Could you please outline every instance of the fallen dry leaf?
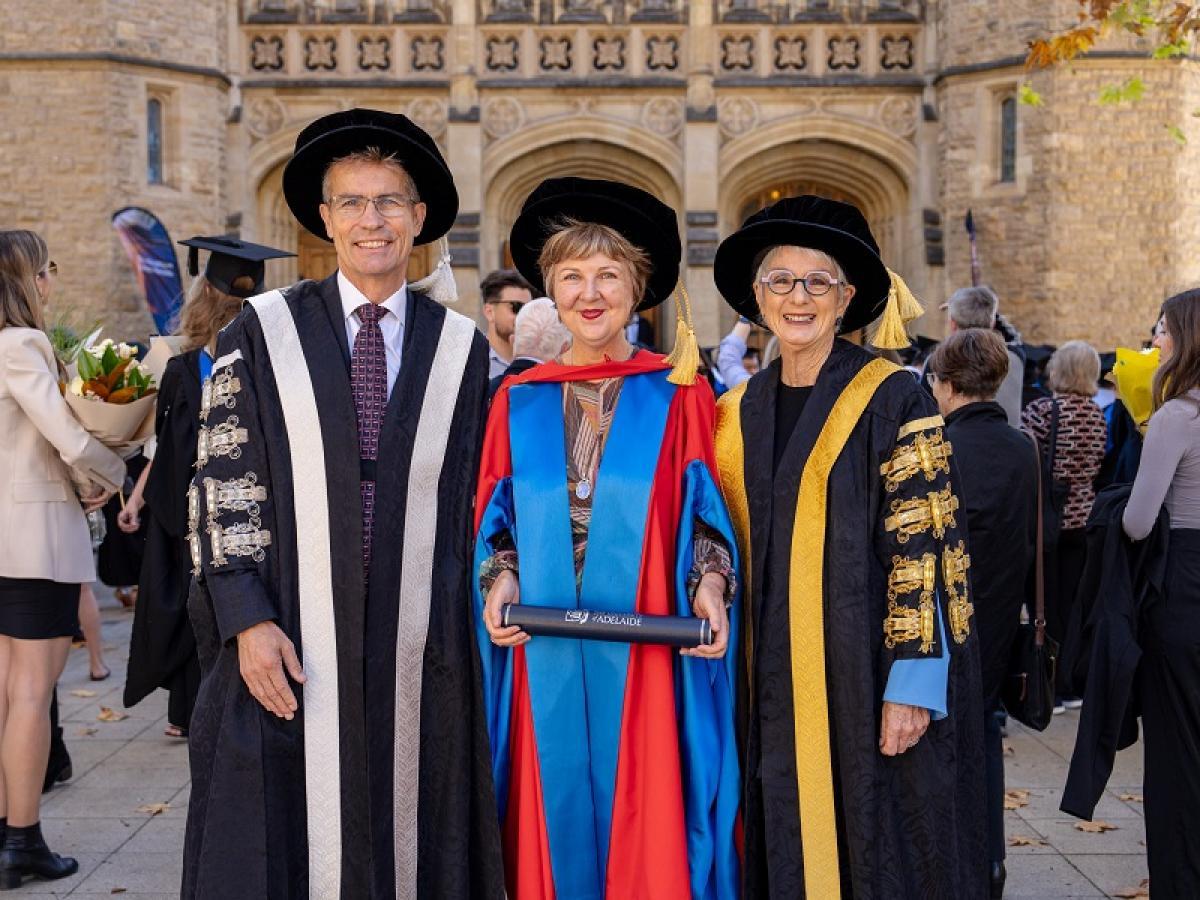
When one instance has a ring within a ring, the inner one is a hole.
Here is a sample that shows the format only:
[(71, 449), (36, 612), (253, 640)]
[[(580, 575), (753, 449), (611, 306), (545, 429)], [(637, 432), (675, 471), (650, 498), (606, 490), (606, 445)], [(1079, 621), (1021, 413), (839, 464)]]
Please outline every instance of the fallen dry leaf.
[(127, 713), (114, 710), (112, 708), (101, 706), (99, 715), (97, 717), (98, 721), (109, 722), (119, 722), (129, 717)]
[(161, 814), (170, 808), (169, 803), (163, 802), (158, 803), (152, 803), (144, 804), (136, 808), (137, 812), (145, 813), (154, 816)]
[(1028, 806), (1029, 791), (1024, 789), (1014, 789), (1005, 791), (1004, 804), (1004, 810), (1014, 810)]
[(81, 727), (78, 731), (79, 736), (90, 736), (96, 734), (98, 730), (97, 728), (85, 726), (86, 727)]
[(71, 696), (83, 698), (89, 698), (97, 696), (97, 692), (85, 689), (78, 689), (70, 691)]
[(1003, 755), (1015, 755), (1015, 748), (1010, 744), (1003, 744)]
[(1128, 802), (1143, 803), (1145, 798), (1140, 794), (1127, 793), (1119, 795), (1120, 800)]
[(1008, 845), (1012, 847), (1047, 846), (1047, 841), (1037, 837), (1022, 835), (1015, 835), (1009, 839)]
[(1118, 830), (1119, 827), (1104, 821), (1099, 820), (1090, 822), (1079, 822), (1074, 825), (1075, 829), (1087, 833), (1103, 833), (1114, 830)]
[(1118, 898), (1123, 898), (1123, 900), (1139, 900), (1139, 898), (1149, 898), (1149, 878), (1142, 880), (1137, 887), (1125, 888), (1115, 892), (1112, 896)]

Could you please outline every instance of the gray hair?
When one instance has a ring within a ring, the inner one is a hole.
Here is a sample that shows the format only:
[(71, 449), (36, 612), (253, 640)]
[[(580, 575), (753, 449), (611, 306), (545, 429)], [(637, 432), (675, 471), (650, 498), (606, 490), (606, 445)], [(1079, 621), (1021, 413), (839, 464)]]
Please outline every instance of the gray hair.
[(547, 297), (540, 297), (524, 304), (515, 319), (513, 338), (513, 357), (528, 357), (547, 362), (557, 356), (572, 338), (571, 333), (561, 321), (553, 301)]
[(393, 167), (401, 175), (404, 195), (413, 204), (421, 202), (415, 183), (400, 161), (394, 153), (386, 153), (378, 147), (368, 147), (329, 161), (324, 171), (322, 179), (322, 201), (328, 203), (331, 198), (331, 173), (336, 165), (346, 162), (369, 163)]
[(947, 303), (949, 317), (960, 328), (979, 328), (990, 329), (994, 327), (998, 310), (998, 297), (990, 288), (983, 286), (973, 286), (959, 289), (952, 294)]
[(762, 252), (756, 265), (755, 284), (759, 281), (769, 269), (768, 263), (778, 250), (787, 248), (806, 251), (815, 255), (828, 267), (838, 280), (839, 286), (848, 283), (844, 271), (836, 259), (827, 253), (811, 248), (801, 247), (797, 245), (776, 245)]

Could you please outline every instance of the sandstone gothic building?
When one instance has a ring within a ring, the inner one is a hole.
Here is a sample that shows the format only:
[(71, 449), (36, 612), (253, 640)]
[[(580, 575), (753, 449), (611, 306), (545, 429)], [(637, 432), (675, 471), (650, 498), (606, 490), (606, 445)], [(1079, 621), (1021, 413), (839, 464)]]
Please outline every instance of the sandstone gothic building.
[[(1103, 347), (1139, 342), (1167, 293), (1200, 283), (1200, 138), (1200, 69), (1193, 59), (1150, 66), (1137, 46), (1109, 49), (1064, 69), (1032, 76), (1046, 104), (1038, 109), (1017, 102), (1027, 41), (1073, 20), (1073, 0), (246, 0), (8, 0), (0, 45), (0, 227), (30, 227), (45, 233), (61, 270), (59, 304), (103, 317), (115, 333), (143, 337), (152, 325), (108, 216), (121, 205), (141, 205), (160, 215), (174, 238), (225, 231), (297, 251), (298, 259), (270, 263), (270, 283), (327, 275), (334, 264), (330, 246), (297, 228), (280, 194), (281, 171), (301, 127), (316, 116), (357, 105), (404, 112), (437, 137), (456, 176), (463, 203), (450, 240), (464, 312), (478, 312), (478, 276), (506, 262), (506, 234), (526, 194), (545, 176), (572, 174), (619, 178), (649, 189), (679, 210), (690, 288), (702, 341), (713, 344), (733, 319), (712, 288), (711, 266), (717, 242), (748, 214), (781, 194), (815, 192), (856, 202), (871, 220), (890, 266), (904, 274), (932, 311), (918, 327), (931, 336), (943, 331), (936, 304), (971, 277), (964, 214), (974, 211), (983, 274), (1027, 338), (1047, 342), (1082, 336)], [(1148, 92), (1140, 104), (1113, 107), (1095, 102), (1101, 87), (1144, 76)], [(663, 309), (658, 334), (671, 334), (673, 312)], [(1189, 141), (1172, 140), (1170, 125), (1181, 126)]]

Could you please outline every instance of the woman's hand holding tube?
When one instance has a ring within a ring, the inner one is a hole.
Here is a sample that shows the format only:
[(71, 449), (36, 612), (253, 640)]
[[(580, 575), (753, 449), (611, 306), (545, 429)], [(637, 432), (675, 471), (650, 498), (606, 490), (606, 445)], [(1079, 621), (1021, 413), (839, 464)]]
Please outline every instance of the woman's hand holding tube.
[(692, 605), (694, 614), (698, 617), (708, 619), (712, 630), (713, 643), (690, 649), (682, 649), (680, 654), (710, 659), (718, 659), (724, 656), (727, 648), (729, 627), (727, 610), (725, 604), (726, 579), (718, 573), (707, 573), (700, 579)]
[(520, 602), (519, 582), (515, 573), (510, 570), (501, 571), (495, 580), (486, 598), (484, 610), (484, 624), (492, 643), (502, 647), (515, 647), (530, 641), (530, 636), (518, 626), (503, 626), (502, 617), (502, 609), (505, 604), (516, 604)]

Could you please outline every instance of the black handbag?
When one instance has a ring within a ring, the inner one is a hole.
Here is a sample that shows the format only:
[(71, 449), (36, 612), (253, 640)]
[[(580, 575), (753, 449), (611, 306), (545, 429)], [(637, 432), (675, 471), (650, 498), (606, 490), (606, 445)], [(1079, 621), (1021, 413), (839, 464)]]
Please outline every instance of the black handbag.
[(1045, 619), (1044, 527), (1042, 457), (1036, 439), (1031, 437), (1039, 460), (1035, 584), (1035, 607), (1033, 621), (1019, 624), (1012, 648), (1008, 670), (1002, 688), (1001, 699), (1009, 715), (1036, 731), (1043, 731), (1051, 721), (1054, 707), (1055, 680), (1059, 651), (1059, 644), (1046, 634)]
[(1070, 491), (1070, 483), (1056, 478), (1054, 474), (1054, 463), (1057, 455), (1060, 412), (1060, 405), (1058, 399), (1053, 399), (1050, 426), (1047, 443), (1038, 453), (1040, 480), (1048, 489), (1039, 498), (1039, 507), (1043, 520), (1041, 543), (1053, 550), (1057, 545), (1062, 525), (1063, 515)]

